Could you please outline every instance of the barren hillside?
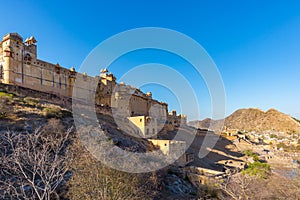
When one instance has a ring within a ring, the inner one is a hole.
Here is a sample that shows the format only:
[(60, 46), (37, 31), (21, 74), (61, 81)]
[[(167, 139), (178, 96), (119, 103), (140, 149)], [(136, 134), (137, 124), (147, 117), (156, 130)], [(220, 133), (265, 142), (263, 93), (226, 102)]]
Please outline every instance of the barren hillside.
[[(247, 109), (240, 109), (236, 111), (229, 116), (225, 118), (225, 122), (224, 125), (229, 129), (234, 129), (252, 131), (258, 131), (271, 130), (287, 132), (287, 133), (291, 132), (295, 132), (300, 133), (300, 123), (290, 116), (278, 111), (274, 109), (271, 109), (265, 112), (259, 109), (253, 108), (249, 108)], [(214, 123), (218, 122), (210, 119), (205, 119), (201, 121), (196, 121), (190, 122), (190, 125), (194, 126), (198, 128), (209, 128), (210, 123)]]
[[(176, 197), (184, 199), (196, 198), (197, 192), (196, 188), (192, 186), (190, 182), (169, 171), (169, 167), (150, 173), (132, 174), (111, 169), (107, 167), (97, 160), (88, 152), (79, 139), (81, 133), (89, 132), (88, 126), (75, 131), (72, 113), (69, 109), (54, 103), (54, 101), (41, 98), (35, 98), (28, 96), (21, 96), (5, 91), (0, 91), (0, 156), (7, 158), (1, 162), (0, 167), (2, 170), (0, 174), (1, 182), (9, 183), (13, 186), (0, 184), (0, 199), (19, 199), (19, 193), (13, 188), (25, 184), (32, 188), (36, 187), (38, 192), (40, 189), (40, 181), (28, 182), (27, 175), (17, 174), (18, 180), (12, 175), (18, 171), (13, 171), (19, 168), (13, 168), (14, 163), (8, 161), (7, 150), (5, 145), (9, 139), (7, 135), (12, 134), (14, 139), (20, 137), (35, 137), (35, 135), (45, 138), (50, 136), (56, 139), (56, 134), (64, 135), (70, 130), (69, 140), (64, 147), (69, 147), (67, 152), (64, 156), (69, 157), (62, 162), (67, 170), (63, 175), (63, 181), (59, 182), (59, 187), (55, 188), (51, 191), (51, 195), (57, 196), (50, 199), (165, 199), (163, 196), (167, 194), (172, 200)], [(125, 150), (138, 153), (155, 150), (153, 144), (145, 139), (134, 137), (118, 129), (113, 118), (109, 115), (99, 113), (97, 117), (105, 132), (108, 141)], [(35, 166), (37, 170), (51, 167), (56, 163), (52, 162), (41, 164), (36, 163), (35, 160), (21, 159), (21, 162), (27, 165)], [(28, 149), (30, 153), (26, 154), (30, 158), (35, 158), (36, 154), (44, 151), (33, 151), (31, 146), (27, 146), (28, 142), (23, 142), (20, 148)], [(29, 193), (27, 199), (37, 199), (35, 193)], [(49, 140), (48, 146), (55, 147), (56, 141)], [(133, 163), (128, 160), (128, 165)], [(36, 140), (27, 140), (31, 142)], [(40, 180), (38, 176), (36, 179)]]

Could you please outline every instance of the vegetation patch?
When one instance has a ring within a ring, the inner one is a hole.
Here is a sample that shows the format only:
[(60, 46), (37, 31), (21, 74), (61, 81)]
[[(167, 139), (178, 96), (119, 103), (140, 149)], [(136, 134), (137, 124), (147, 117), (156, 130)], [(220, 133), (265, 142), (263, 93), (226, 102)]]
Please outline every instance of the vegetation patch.
[(259, 159), (258, 155), (251, 150), (245, 150), (243, 153), (244, 155), (249, 157), (253, 157), (254, 162), (255, 161), (259, 161)]
[(60, 189), (63, 188), (71, 170), (69, 163), (72, 158), (72, 154), (69, 153), (70, 137), (71, 130), (49, 134), (43, 130), (38, 129), (31, 134), (24, 134), (20, 132), (12, 132), (8, 131), (1, 134), (0, 137), (1, 160), (0, 165), (1, 170), (0, 171), (1, 182), (0, 187), (0, 199), (34, 199), (41, 200), (60, 199)]
[(26, 97), (23, 99), (26, 104), (32, 106), (36, 107), (37, 105), (38, 107), (39, 101), (40, 100), (32, 98), (28, 97)]
[(282, 149), (286, 152), (291, 152), (298, 151), (296, 152), (300, 151), (300, 142), (298, 139), (298, 144), (296, 145), (288, 145), (282, 142), (281, 142), (276, 145), (277, 149)]
[(1, 111), (0, 109), (0, 119), (3, 119), (7, 117), (7, 113), (5, 111)]
[(218, 191), (216, 186), (207, 184), (205, 185), (204, 185), (198, 188), (198, 194), (197, 194), (193, 196), (197, 196), (197, 195), (201, 197), (204, 197), (204, 199), (218, 199)]
[(71, 165), (73, 169), (73, 174), (69, 182), (67, 183), (68, 187), (66, 198), (71, 199), (105, 199), (109, 200), (118, 199), (126, 200), (145, 199), (157, 199), (159, 184), (161, 181), (157, 173), (133, 174), (120, 171), (107, 167), (95, 159), (83, 148), (78, 140), (75, 139), (71, 150), (74, 154), (74, 160), (72, 160)]
[(243, 171), (242, 173), (244, 174), (248, 174), (253, 176), (257, 176), (257, 177), (265, 179), (269, 177), (268, 176), (270, 172), (271, 169), (269, 164), (265, 163), (263, 163), (256, 161), (257, 162), (250, 163), (248, 164), (248, 168)]
[(7, 118), (9, 111), (8, 107), (7, 105), (9, 100), (8, 100), (7, 96), (0, 96), (0, 119), (2, 119)]
[(270, 138), (277, 138), (279, 137), (275, 134), (270, 134)]
[(14, 94), (10, 93), (9, 93), (6, 91), (0, 91), (0, 97), (4, 97), (13, 98), (14, 96)]
[(47, 107), (43, 109), (43, 113), (45, 117), (50, 118), (61, 118), (63, 115), (61, 111), (61, 109), (54, 107)]

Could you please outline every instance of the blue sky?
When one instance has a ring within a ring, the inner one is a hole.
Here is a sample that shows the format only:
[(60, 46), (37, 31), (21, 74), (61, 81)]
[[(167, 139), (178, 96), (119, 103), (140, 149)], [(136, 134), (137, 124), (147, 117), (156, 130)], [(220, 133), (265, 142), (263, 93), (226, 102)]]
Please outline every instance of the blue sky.
[[(290, 115), (300, 118), (300, 91), (300, 1), (257, 1), (227, 1), (223, 0), (215, 1), (164, 1), (158, 0), (146, 1), (84, 1), (80, 2), (70, 1), (12, 1), (3, 4), (2, 11), (0, 34), (3, 35), (9, 32), (17, 32), (25, 38), (34, 35), (38, 41), (38, 58), (55, 63), (59, 62), (62, 66), (69, 67), (74, 66), (78, 69), (88, 53), (102, 41), (117, 33), (130, 29), (142, 27), (162, 27), (172, 29), (183, 33), (194, 39), (204, 47), (216, 64), (222, 76), (227, 95), (226, 113), (230, 114), (237, 109), (251, 107), (263, 109), (275, 108)], [(139, 64), (155, 62), (170, 65), (188, 77), (193, 73), (188, 63), (174, 55), (153, 50), (133, 52), (118, 59), (111, 67), (118, 78), (127, 70)], [(191, 77), (191, 83), (196, 91), (200, 109), (200, 116), (195, 116), (193, 112), (193, 104), (186, 112), (190, 119), (210, 117), (211, 109), (209, 94), (203, 80), (195, 79)], [(180, 109), (175, 97), (171, 92), (161, 87), (150, 85), (141, 88), (145, 90), (152, 90), (154, 97), (169, 103), (170, 109)]]

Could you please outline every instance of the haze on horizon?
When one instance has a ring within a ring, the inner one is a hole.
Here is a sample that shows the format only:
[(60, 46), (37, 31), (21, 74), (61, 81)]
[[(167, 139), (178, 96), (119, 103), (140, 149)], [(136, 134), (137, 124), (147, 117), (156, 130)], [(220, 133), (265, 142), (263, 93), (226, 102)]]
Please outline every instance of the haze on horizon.
[[(162, 27), (172, 29), (183, 33), (194, 39), (204, 47), (216, 64), (222, 76), (227, 95), (227, 116), (239, 108), (247, 108), (251, 107), (266, 110), (273, 108), (300, 119), (299, 94), (300, 75), (300, 2), (296, 0), (287, 2), (281, 1), (260, 1), (242, 2), (237, 0), (231, 1), (191, 1), (187, 2), (159, 1), (101, 1), (87, 2), (61, 1), (56, 0), (47, 2), (30, 0), (28, 1), (7, 1), (2, 11), (0, 35), (2, 36), (9, 32), (17, 32), (25, 38), (34, 35), (38, 41), (38, 58), (54, 63), (58, 63), (67, 68), (74, 66), (78, 69), (85, 58), (100, 42), (115, 34), (130, 29), (142, 27)], [(114, 62), (111, 67), (113, 73), (119, 78), (128, 70), (135, 66), (148, 63), (161, 63), (174, 68), (189, 78), (197, 94), (200, 111), (200, 119), (210, 117), (211, 109), (210, 97), (204, 81), (193, 77), (193, 72), (189, 63), (175, 55), (169, 53), (152, 50), (133, 52), (123, 56)], [(153, 85), (142, 87), (144, 92), (151, 90), (155, 98), (168, 102), (170, 110), (175, 109), (180, 111), (179, 104), (173, 94), (164, 88)], [(187, 114), (190, 121), (199, 118), (193, 114), (194, 107), (192, 105)], [(98, 68), (88, 73), (92, 75), (99, 75), (99, 69)]]

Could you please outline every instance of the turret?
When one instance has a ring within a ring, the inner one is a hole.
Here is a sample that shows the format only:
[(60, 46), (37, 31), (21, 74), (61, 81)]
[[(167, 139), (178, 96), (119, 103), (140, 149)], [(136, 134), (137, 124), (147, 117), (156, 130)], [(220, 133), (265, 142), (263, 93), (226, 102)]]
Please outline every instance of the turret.
[(147, 92), (146, 96), (150, 99), (152, 99), (152, 93), (151, 92)]
[(22, 77), (21, 75), (17, 75), (13, 72), (17, 72), (22, 73), (22, 60), (24, 48), (23, 39), (19, 34), (15, 33), (9, 33), (4, 36), (2, 42), (1, 41), (2, 47), (3, 62), (2, 67), (2, 78), (1, 82), (8, 84), (13, 83), (21, 83), (23, 82)]
[(36, 40), (32, 35), (31, 37), (26, 39), (24, 45), (23, 53), (23, 57), (24, 63), (30, 65), (36, 61), (37, 59), (37, 51)]
[(34, 36), (30, 36), (32, 37), (26, 39), (25, 42), (26, 45), (25, 48), (26, 53), (30, 55), (33, 60), (36, 60), (37, 58), (37, 48), (36, 44), (37, 42)]
[(73, 89), (75, 82), (77, 73), (75, 69), (75, 67), (71, 67), (69, 71), (69, 96), (72, 96), (73, 94)]

